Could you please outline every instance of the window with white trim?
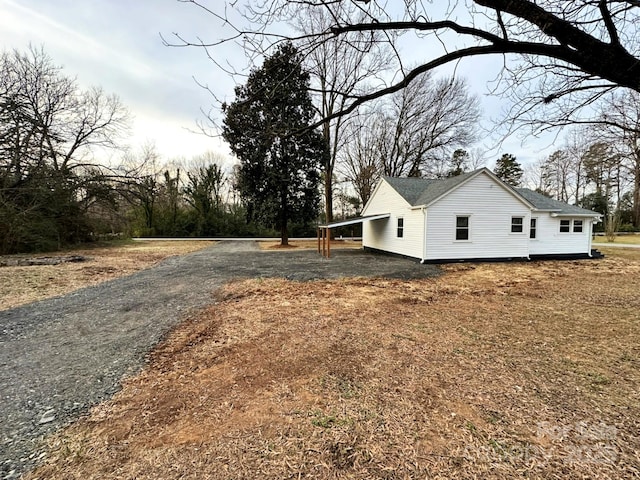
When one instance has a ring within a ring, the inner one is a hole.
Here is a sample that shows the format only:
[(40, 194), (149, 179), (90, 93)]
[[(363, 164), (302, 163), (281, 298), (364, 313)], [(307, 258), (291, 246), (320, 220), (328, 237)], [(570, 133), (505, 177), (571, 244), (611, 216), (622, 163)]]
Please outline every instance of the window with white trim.
[(403, 238), (404, 222), (404, 221), (403, 217), (398, 217), (397, 220), (397, 238)]
[(513, 216), (515, 217), (511, 217), (511, 233), (523, 233), (524, 231), (524, 217), (517, 217)]
[(470, 230), (469, 225), (470, 225), (469, 221), (470, 217), (468, 216), (456, 216), (456, 224), (455, 241), (465, 241), (469, 240), (469, 236)]
[(536, 238), (537, 230), (537, 218), (531, 218), (530, 223), (530, 230), (529, 235), (530, 239), (534, 239)]
[(570, 231), (571, 221), (569, 220), (560, 220), (560, 233), (569, 233)]
[(582, 233), (583, 231), (583, 221), (581, 220), (573, 220), (573, 233)]

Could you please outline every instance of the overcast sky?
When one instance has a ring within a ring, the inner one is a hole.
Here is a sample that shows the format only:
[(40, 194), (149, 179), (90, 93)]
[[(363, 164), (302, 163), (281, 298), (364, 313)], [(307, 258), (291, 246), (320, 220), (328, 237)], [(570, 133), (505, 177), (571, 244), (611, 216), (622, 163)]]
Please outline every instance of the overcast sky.
[(224, 91), (232, 91), (233, 85), (229, 79), (215, 71), (202, 51), (167, 47), (162, 44), (160, 33), (170, 36), (173, 31), (211, 31), (211, 21), (190, 5), (181, 4), (174, 0), (92, 0), (88, 1), (68, 0), (0, 0), (0, 44), (3, 50), (14, 49), (24, 50), (31, 44), (37, 47), (42, 46), (55, 63), (62, 66), (65, 74), (76, 77), (81, 86), (102, 86), (106, 92), (117, 94), (134, 116), (132, 137), (127, 140), (134, 148), (148, 141), (153, 141), (164, 160), (182, 156), (187, 158), (211, 150), (227, 153), (220, 141), (195, 133), (197, 119), (202, 119), (200, 108), (206, 108), (211, 102), (209, 94), (194, 83), (193, 76)]
[[(118, 95), (134, 116), (132, 136), (128, 141), (134, 149), (149, 141), (154, 142), (164, 161), (179, 157), (189, 158), (209, 150), (228, 155), (228, 150), (222, 142), (191, 131), (197, 131), (196, 121), (205, 119), (199, 109), (208, 109), (212, 103), (210, 94), (195, 84), (193, 77), (206, 84), (222, 98), (233, 99), (233, 81), (210, 63), (202, 50), (187, 48), (173, 48), (162, 45), (160, 33), (169, 39), (174, 31), (191, 38), (200, 36), (207, 41), (222, 36), (219, 23), (194, 6), (173, 0), (0, 0), (0, 44), (3, 50), (14, 49), (24, 50), (31, 44), (37, 47), (43, 46), (48, 55), (82, 86), (99, 85), (107, 92)], [(496, 76), (500, 59), (464, 63), (458, 71), (468, 79), (476, 93), (481, 94), (485, 115), (484, 123), (498, 116), (501, 106), (499, 99), (487, 96), (486, 81)], [(522, 146), (520, 139), (512, 138), (490, 153), (488, 166), (493, 167), (494, 160), (502, 153), (514, 153), (523, 165), (552, 152), (550, 141), (529, 141)], [(242, 52), (231, 48), (216, 49), (217, 58), (223, 61), (242, 57)], [(490, 141), (485, 146), (494, 146), (496, 141)], [(419, 54), (424, 44), (414, 51)]]

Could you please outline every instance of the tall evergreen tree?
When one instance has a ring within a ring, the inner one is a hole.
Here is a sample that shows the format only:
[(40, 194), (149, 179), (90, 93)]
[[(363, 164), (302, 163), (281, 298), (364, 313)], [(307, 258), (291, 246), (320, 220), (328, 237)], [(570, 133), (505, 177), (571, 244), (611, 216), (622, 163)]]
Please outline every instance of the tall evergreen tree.
[(250, 219), (266, 225), (274, 225), (281, 231), (281, 245), (288, 245), (288, 223), (293, 222), (308, 222), (316, 218), (318, 213), (320, 169), (326, 154), (326, 145), (319, 133), (308, 128), (314, 118), (314, 111), (309, 92), (309, 75), (301, 67), (302, 57), (290, 42), (279, 46), (273, 55), (265, 59), (263, 66), (251, 72), (245, 85), (238, 86), (235, 90), (236, 98), (231, 104), (222, 106), (225, 114), (222, 135), (240, 162), (236, 185), (245, 204)]
[(495, 174), (506, 183), (513, 186), (519, 186), (523, 175), (523, 171), (521, 166), (514, 155), (510, 154), (503, 154), (501, 158), (496, 161)]

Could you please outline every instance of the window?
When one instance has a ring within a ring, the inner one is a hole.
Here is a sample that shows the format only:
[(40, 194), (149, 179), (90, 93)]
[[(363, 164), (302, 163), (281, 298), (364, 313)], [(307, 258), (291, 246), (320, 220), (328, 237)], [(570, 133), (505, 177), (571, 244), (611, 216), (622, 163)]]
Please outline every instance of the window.
[(530, 239), (534, 239), (536, 238), (537, 220), (536, 218), (531, 218), (530, 223)]
[(569, 233), (570, 231), (570, 220), (560, 220), (560, 232), (563, 233)]
[(455, 239), (458, 241), (462, 241), (469, 240), (469, 216), (456, 216), (456, 232)]
[(512, 217), (511, 220), (511, 233), (523, 233), (524, 217)]
[(573, 223), (573, 232), (576, 233), (582, 233), (583, 231), (583, 221), (581, 220), (574, 220)]
[(403, 238), (404, 220), (402, 217), (398, 217), (400, 218), (397, 218), (397, 237), (399, 238)]

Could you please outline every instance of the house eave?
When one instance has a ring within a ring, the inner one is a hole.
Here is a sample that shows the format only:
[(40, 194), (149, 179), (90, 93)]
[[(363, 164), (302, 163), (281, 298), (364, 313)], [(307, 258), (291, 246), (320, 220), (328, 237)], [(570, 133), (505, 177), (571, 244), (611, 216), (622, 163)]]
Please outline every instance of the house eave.
[(569, 217), (573, 218), (578, 217), (585, 218), (589, 218), (602, 219), (602, 214), (577, 213), (575, 213), (551, 212), (550, 216), (555, 218), (558, 217)]

